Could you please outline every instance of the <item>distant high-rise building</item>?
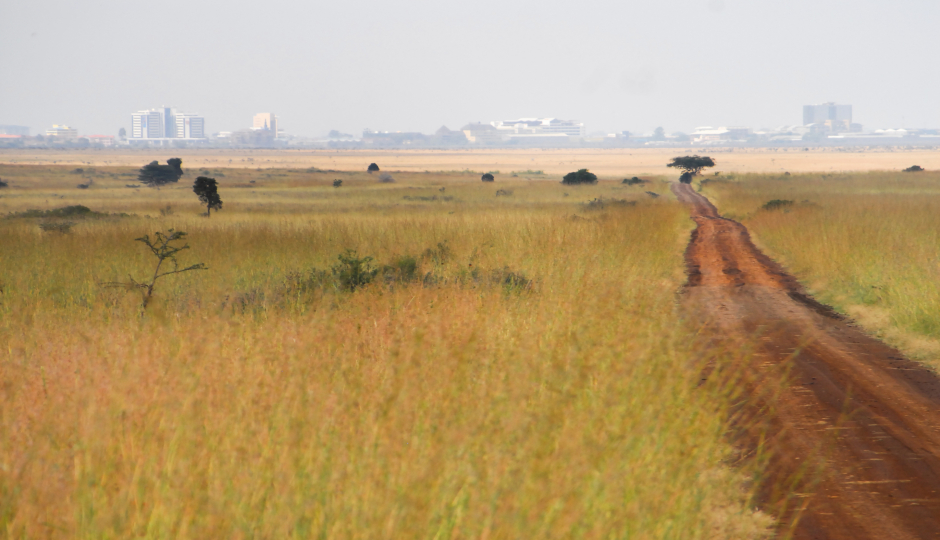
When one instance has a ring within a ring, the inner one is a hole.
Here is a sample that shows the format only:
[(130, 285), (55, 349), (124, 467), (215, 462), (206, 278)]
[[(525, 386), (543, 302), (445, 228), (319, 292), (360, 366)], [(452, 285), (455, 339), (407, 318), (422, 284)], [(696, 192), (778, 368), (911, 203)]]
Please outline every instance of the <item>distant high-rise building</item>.
[(46, 131), (46, 136), (64, 139), (74, 139), (78, 137), (78, 130), (65, 125), (53, 125), (52, 128)]
[(128, 138), (132, 140), (151, 139), (169, 139), (173, 138), (190, 139), (198, 139), (205, 138), (204, 131), (204, 118), (196, 114), (182, 113), (171, 107), (164, 107), (132, 113), (132, 128)]
[(832, 102), (814, 105), (804, 105), (803, 110), (803, 125), (819, 124), (828, 126), (830, 131), (848, 131), (852, 123), (852, 105), (838, 105)]
[(28, 136), (29, 134), (30, 128), (25, 126), (7, 125), (0, 125), (0, 134), (5, 135), (13, 135)]
[(163, 115), (156, 109), (151, 110), (143, 110), (132, 114), (132, 121), (130, 139), (150, 139), (161, 138), (164, 136), (163, 121)]
[(274, 138), (278, 138), (278, 133), (277, 118), (275, 114), (271, 113), (259, 113), (254, 116), (252, 129), (259, 130), (269, 130)]
[(197, 138), (205, 138), (204, 129), (204, 118), (198, 115), (181, 113), (175, 116), (175, 137), (188, 139)]

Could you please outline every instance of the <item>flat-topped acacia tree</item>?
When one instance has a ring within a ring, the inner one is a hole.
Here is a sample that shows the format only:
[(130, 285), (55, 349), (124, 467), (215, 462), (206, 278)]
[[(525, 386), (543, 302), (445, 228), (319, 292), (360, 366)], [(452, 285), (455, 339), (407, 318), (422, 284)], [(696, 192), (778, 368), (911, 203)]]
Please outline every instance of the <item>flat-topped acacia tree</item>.
[(166, 184), (178, 182), (183, 173), (181, 168), (182, 160), (178, 158), (172, 158), (167, 161), (167, 165), (160, 165), (156, 160), (140, 169), (138, 177), (139, 182), (150, 187), (159, 187)]
[(674, 167), (683, 170), (684, 174), (680, 177), (680, 181), (684, 183), (691, 183), (692, 177), (700, 174), (702, 169), (715, 166), (714, 160), (707, 156), (701, 156), (695, 155), (693, 156), (674, 157), (671, 163), (667, 164), (667, 167)]
[(577, 171), (569, 173), (563, 177), (562, 184), (571, 185), (592, 184), (596, 184), (598, 181), (596, 174), (590, 173), (588, 169), (581, 169)]

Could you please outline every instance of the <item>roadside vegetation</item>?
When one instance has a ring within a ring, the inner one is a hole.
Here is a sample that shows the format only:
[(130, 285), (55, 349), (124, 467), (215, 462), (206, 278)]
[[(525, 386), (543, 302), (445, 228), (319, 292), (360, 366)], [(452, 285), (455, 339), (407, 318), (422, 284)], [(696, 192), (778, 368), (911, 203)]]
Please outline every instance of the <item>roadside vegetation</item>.
[[(765, 535), (770, 519), (752, 509), (745, 472), (727, 441), (730, 396), (699, 382), (700, 364), (688, 332), (675, 324), (675, 292), (685, 280), (682, 255), (691, 225), (685, 208), (668, 197), (648, 197), (649, 185), (622, 186), (620, 177), (581, 187), (569, 197), (557, 182), (499, 181), (504, 197), (476, 174), (395, 173), (396, 184), (379, 183), (369, 172), (187, 169), (181, 180), (155, 189), (127, 189), (137, 170), (98, 167), (90, 189), (76, 190), (70, 173), (50, 167), (0, 167), (1, 176), (15, 180), (0, 200), (0, 219), (0, 509), (0, 531), (10, 538), (308, 538), (753, 538)], [(125, 213), (123, 219), (81, 219), (67, 236), (43, 234), (35, 225), (52, 211), (80, 206), (101, 214)], [(226, 193), (225, 210), (207, 219), (190, 186), (195, 175), (210, 175)], [(156, 231), (187, 231), (184, 239), (141, 249)], [(156, 287), (148, 277), (168, 255)], [(165, 275), (165, 268), (202, 270)]]
[(899, 172), (757, 175), (730, 175), (705, 178), (701, 184), (703, 193), (711, 198), (723, 215), (742, 221), (768, 255), (780, 261), (805, 284), (817, 298), (854, 318), (868, 330), (935, 368), (940, 368), (940, 254), (940, 173), (926, 171), (913, 174)]

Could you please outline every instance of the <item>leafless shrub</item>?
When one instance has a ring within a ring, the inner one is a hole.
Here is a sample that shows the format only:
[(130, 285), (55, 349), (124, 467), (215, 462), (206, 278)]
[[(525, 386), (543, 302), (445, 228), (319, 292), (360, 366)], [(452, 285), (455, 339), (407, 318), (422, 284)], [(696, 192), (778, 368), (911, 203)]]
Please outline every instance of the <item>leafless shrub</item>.
[[(105, 287), (124, 288), (129, 291), (134, 290), (141, 290), (142, 298), (141, 310), (145, 311), (152, 298), (154, 288), (158, 279), (168, 275), (197, 270), (208, 270), (204, 263), (199, 263), (183, 268), (179, 268), (176, 255), (180, 252), (189, 248), (188, 244), (180, 246), (172, 245), (172, 243), (181, 240), (186, 236), (186, 232), (169, 229), (167, 234), (157, 231), (152, 241), (148, 235), (135, 239), (148, 247), (157, 259), (156, 267), (149, 281), (138, 281), (128, 275), (129, 282), (109, 282), (99, 284)], [(161, 273), (161, 266), (168, 261), (172, 263), (173, 269)]]

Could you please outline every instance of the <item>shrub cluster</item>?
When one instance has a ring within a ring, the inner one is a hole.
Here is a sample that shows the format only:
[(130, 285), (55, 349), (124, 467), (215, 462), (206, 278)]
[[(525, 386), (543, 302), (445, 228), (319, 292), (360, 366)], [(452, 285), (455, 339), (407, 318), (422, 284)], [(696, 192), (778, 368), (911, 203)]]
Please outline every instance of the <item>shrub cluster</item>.
[(791, 200), (787, 200), (775, 199), (764, 204), (760, 209), (770, 211), (786, 208), (792, 206), (795, 202)]
[(427, 196), (411, 196), (407, 195), (402, 197), (404, 200), (413, 201), (435, 201), (440, 200), (446, 202), (451, 201), (455, 198), (452, 196), (444, 196), (438, 197), (437, 195)]
[[(349, 294), (370, 286), (396, 287), (417, 284), (426, 287), (445, 285), (449, 284), (468, 287), (488, 286), (501, 288), (506, 294), (531, 290), (534, 282), (522, 272), (514, 271), (507, 267), (494, 270), (486, 270), (471, 266), (445, 278), (442, 267), (454, 256), (447, 242), (440, 242), (435, 246), (427, 249), (419, 256), (405, 254), (395, 257), (385, 264), (377, 264), (372, 256), (360, 256), (356, 250), (349, 249), (338, 255), (336, 263), (327, 270), (315, 268), (287, 273), (282, 282), (270, 290), (256, 289), (241, 293), (226, 301), (236, 310), (241, 312), (262, 310), (268, 307), (283, 307), (308, 304), (327, 294)], [(430, 269), (422, 270), (422, 263), (434, 266)]]
[(44, 222), (39, 224), (39, 228), (44, 232), (53, 232), (63, 234), (67, 234), (71, 232), (71, 228), (77, 223), (70, 221), (62, 221), (58, 222)]
[(625, 199), (608, 198), (598, 197), (586, 203), (587, 209), (594, 210), (598, 210), (610, 207), (630, 207), (636, 205), (636, 201), (629, 201)]
[(81, 205), (71, 205), (60, 208), (47, 210), (30, 209), (20, 212), (7, 214), (9, 218), (76, 218), (99, 217), (105, 217), (109, 214), (96, 212), (85, 206)]
[(110, 214), (101, 212), (94, 211), (83, 205), (72, 205), (48, 210), (30, 209), (20, 212), (12, 212), (7, 214), (7, 219), (27, 218), (36, 218), (48, 220), (51, 219), (86, 219), (111, 218), (119, 218), (132, 217), (132, 214), (122, 213), (114, 213)]

